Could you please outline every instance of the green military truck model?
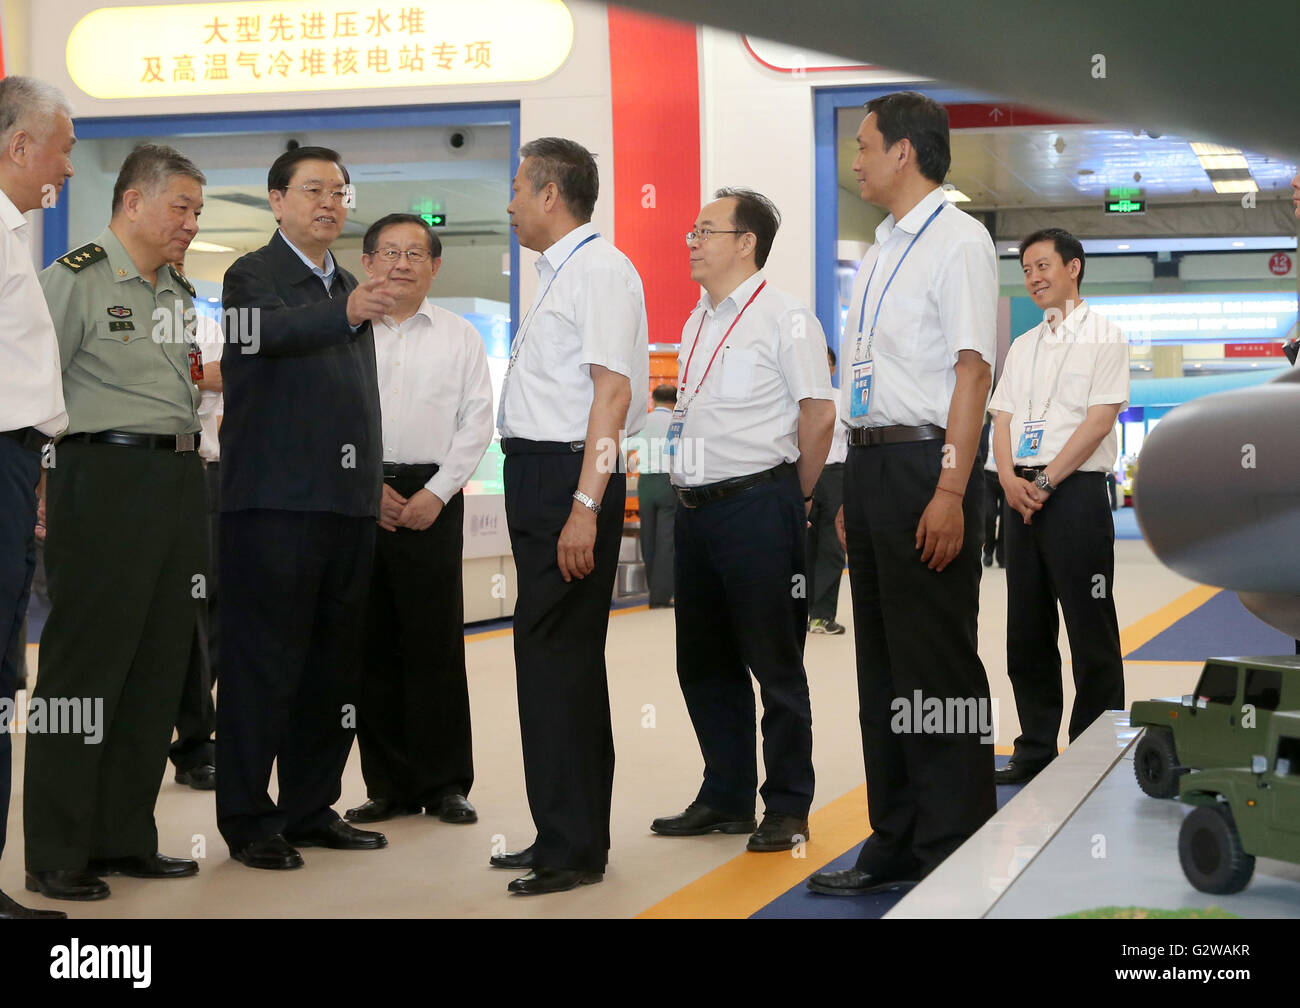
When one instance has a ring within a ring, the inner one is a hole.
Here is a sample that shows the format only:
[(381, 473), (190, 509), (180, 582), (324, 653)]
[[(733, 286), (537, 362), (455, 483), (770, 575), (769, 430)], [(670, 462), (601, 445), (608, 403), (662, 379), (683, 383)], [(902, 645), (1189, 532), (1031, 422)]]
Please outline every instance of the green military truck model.
[(1271, 718), (1276, 711), (1300, 711), (1300, 656), (1277, 656), (1273, 657), (1227, 657), (1207, 659), (1194, 692), (1178, 700), (1167, 699), (1134, 702), (1129, 723), (1145, 730), (1135, 749), (1134, 770), (1142, 791), (1155, 798), (1178, 797), (1180, 778), (1193, 769), (1216, 767), (1249, 767), (1253, 756), (1259, 753)]
[(1218, 894), (1235, 893), (1246, 887), (1252, 877), (1257, 855), (1300, 863), (1300, 713), (1282, 712), (1271, 715), (1266, 732), (1255, 736), (1264, 742), (1243, 767), (1198, 770), (1182, 777), (1178, 794), (1182, 801), (1195, 806), (1184, 819), (1179, 836), (1179, 856), (1186, 878), (1200, 891)]

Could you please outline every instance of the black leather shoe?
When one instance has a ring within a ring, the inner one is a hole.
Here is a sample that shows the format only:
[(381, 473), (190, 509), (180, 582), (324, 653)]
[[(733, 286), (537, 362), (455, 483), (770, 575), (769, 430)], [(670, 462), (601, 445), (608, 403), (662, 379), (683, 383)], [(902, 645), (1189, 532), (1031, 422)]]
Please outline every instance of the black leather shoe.
[(293, 845), (301, 847), (320, 847), (342, 850), (369, 850), (387, 847), (387, 840), (383, 833), (359, 830), (340, 820), (336, 820), (327, 826), (301, 832), (286, 835), (286, 840)]
[(522, 877), (511, 881), (507, 887), (509, 892), (522, 895), (535, 895), (566, 891), (585, 884), (595, 884), (603, 881), (603, 872), (595, 872), (537, 867)]
[(769, 852), (790, 850), (809, 839), (808, 820), (775, 813), (765, 813), (762, 823), (749, 839), (746, 849), (757, 852)]
[(385, 799), (370, 799), (361, 806), (347, 810), (345, 814), (345, 819), (351, 822), (367, 823), (384, 821), (397, 816), (417, 814), (422, 811), (422, 806), (395, 802)]
[(0, 891), (0, 920), (66, 919), (67, 915), (64, 911), (30, 909), (19, 904)]
[(694, 836), (717, 832), (728, 834), (752, 833), (756, 828), (756, 820), (751, 816), (746, 818), (716, 811), (697, 801), (692, 803), (681, 813), (674, 816), (656, 818), (651, 825), (652, 832), (668, 836)]
[(515, 870), (534, 868), (534, 857), (533, 846), (529, 847), (517, 852), (508, 852), (498, 855), (491, 855), (490, 862), (490, 867)]
[(216, 775), (215, 766), (204, 764), (184, 770), (177, 769), (175, 779), (178, 784), (188, 786), (196, 790), (214, 790), (216, 786)]
[(1046, 767), (1047, 762), (1039, 762), (1013, 758), (1003, 767), (994, 771), (994, 784), (1001, 785), (1023, 784), (1031, 780)]
[(807, 880), (807, 888), (814, 893), (836, 896), (857, 896), (881, 893), (893, 890), (904, 892), (918, 884), (916, 879), (898, 878), (887, 878), (864, 871), (855, 867), (842, 870), (816, 873)]
[(304, 862), (299, 852), (292, 847), (281, 834), (276, 834), (269, 838), (253, 842), (239, 850), (231, 850), (231, 857), (251, 868), (271, 870), (290, 870), (302, 867)]
[(436, 815), (442, 822), (457, 824), (471, 824), (477, 822), (478, 818), (475, 808), (463, 794), (453, 793), (442, 798), (437, 804), (429, 806), (426, 811), (430, 815)]
[(38, 892), (50, 899), (89, 901), (107, 898), (110, 894), (109, 886), (101, 879), (85, 870), (27, 871), (25, 887), (29, 892)]
[(88, 865), (88, 871), (92, 874), (100, 876), (118, 874), (129, 877), (150, 879), (191, 877), (199, 872), (197, 861), (170, 857), (156, 853), (146, 856), (135, 856), (104, 859), (91, 859)]

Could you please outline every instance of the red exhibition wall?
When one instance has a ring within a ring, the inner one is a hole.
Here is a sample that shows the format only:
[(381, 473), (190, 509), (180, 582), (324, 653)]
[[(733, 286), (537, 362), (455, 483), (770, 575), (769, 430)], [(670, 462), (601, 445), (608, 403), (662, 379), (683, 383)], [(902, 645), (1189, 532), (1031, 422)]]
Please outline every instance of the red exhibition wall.
[(689, 231), (700, 208), (700, 134), (697, 34), (696, 26), (649, 16), (612, 6), (607, 9), (610, 49), (614, 163), (614, 212), (616, 244), (637, 268), (644, 286), (651, 343), (679, 343), (684, 321), (699, 300), (699, 287), (690, 280), (684, 234)]

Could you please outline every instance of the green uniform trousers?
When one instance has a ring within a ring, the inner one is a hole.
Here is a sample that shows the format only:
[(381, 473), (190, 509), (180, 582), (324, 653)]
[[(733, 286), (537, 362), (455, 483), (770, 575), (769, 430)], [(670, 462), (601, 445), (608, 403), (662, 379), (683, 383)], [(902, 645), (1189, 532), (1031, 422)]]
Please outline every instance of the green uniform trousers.
[(56, 464), (48, 471), (46, 563), (52, 609), (41, 638), (38, 677), (31, 703), (74, 700), (82, 713), (81, 731), (69, 731), (66, 715), (57, 732), (32, 733), (29, 715), (24, 784), (24, 820), (27, 870), (84, 869), (89, 859), (153, 854), (159, 848), (153, 812), (177, 715), (197, 613), (208, 570), (203, 473), (198, 453), (65, 441), (56, 446)]

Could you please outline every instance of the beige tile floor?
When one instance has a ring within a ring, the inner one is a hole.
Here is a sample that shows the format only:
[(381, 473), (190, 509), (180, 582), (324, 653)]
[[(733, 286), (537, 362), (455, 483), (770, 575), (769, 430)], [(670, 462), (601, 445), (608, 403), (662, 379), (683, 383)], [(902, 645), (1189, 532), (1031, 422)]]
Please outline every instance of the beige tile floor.
[[(202, 871), (195, 879), (165, 882), (113, 878), (111, 899), (91, 904), (53, 903), (27, 893), (30, 905), (58, 906), (77, 916), (118, 918), (265, 917), (632, 917), (743, 852), (745, 837), (661, 838), (648, 832), (652, 817), (677, 812), (693, 798), (701, 773), (699, 753), (674, 675), (672, 610), (633, 609), (612, 616), (608, 650), (612, 716), (617, 754), (610, 868), (603, 884), (545, 897), (511, 898), (504, 889), (512, 874), (487, 867), (492, 851), (527, 844), (533, 837), (522, 775), (510, 637), (506, 634), (471, 640), (468, 647), (477, 780), (471, 796), (481, 816), (473, 826), (450, 826), (427, 817), (402, 818), (384, 825), (391, 846), (380, 852), (304, 851), (305, 869), (284, 873), (254, 871), (231, 861), (216, 830), (213, 796), (175, 785), (169, 772), (162, 785), (156, 811), (163, 853), (199, 857)], [(813, 708), (817, 791), (815, 809), (826, 805), (862, 784), (848, 578), (843, 581), (839, 619), (850, 628), (845, 637), (809, 636), (806, 654)], [(1196, 586), (1161, 567), (1141, 541), (1122, 541), (1116, 544), (1116, 599), (1122, 628), (1138, 623)], [(983, 576), (979, 643), (994, 697), (1000, 699), (998, 745), (1009, 746), (1017, 731), (1004, 654), (1005, 578), (995, 566)], [(1127, 668), (1128, 700), (1187, 692), (1197, 672), (1185, 663), (1139, 663)], [(23, 892), (21, 821), (24, 737), (17, 735), (9, 847), (0, 867), (0, 888), (16, 896)], [(340, 811), (364, 800), (365, 792), (355, 748), (345, 774)], [(818, 848), (813, 835), (806, 868), (809, 874), (844, 850)], [(1067, 669), (1066, 705), (1073, 700)]]

